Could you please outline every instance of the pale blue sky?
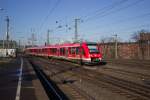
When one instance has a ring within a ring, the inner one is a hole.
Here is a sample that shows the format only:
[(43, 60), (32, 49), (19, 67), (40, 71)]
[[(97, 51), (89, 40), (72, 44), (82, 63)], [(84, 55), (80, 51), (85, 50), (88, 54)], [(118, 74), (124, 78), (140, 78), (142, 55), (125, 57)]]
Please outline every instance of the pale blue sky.
[[(114, 34), (118, 34), (118, 37), (124, 41), (128, 41), (133, 33), (142, 29), (150, 30), (150, 0), (0, 0), (0, 8), (4, 8), (6, 11), (0, 11), (0, 39), (3, 39), (6, 29), (5, 15), (10, 17), (10, 33), (12, 39), (20, 39), (23, 41), (27, 41), (31, 37), (31, 33), (34, 32), (38, 41), (35, 43), (39, 44), (43, 44), (46, 39), (46, 33), (48, 29), (53, 30), (50, 35), (52, 39), (51, 42), (56, 42), (64, 40), (71, 40), (74, 36), (74, 18), (81, 18), (79, 25), (79, 38), (83, 38), (85, 40), (98, 41), (102, 38), (108, 37), (112, 37)], [(61, 24), (62, 28), (56, 28)], [(68, 30), (68, 27), (71, 27), (71, 30)], [(58, 21), (58, 23), (55, 22)]]

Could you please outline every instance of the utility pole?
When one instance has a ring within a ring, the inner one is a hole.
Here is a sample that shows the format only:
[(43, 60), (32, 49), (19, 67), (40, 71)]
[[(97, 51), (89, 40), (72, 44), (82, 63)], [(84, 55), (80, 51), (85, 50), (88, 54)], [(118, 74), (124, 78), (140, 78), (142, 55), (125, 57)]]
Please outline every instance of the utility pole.
[(148, 40), (148, 59), (150, 59), (150, 40)]
[(31, 33), (31, 38), (28, 39), (28, 41), (29, 45), (31, 40), (31, 45), (33, 48), (34, 44), (34, 41), (36, 41), (35, 34), (34, 35), (34, 31), (35, 30), (31, 29), (32, 35)]
[(113, 35), (115, 36), (115, 59), (119, 58), (118, 57), (118, 48), (117, 50), (118, 46), (117, 39), (117, 34)]
[(21, 49), (21, 40), (19, 38), (19, 47), (17, 48)]
[(36, 41), (34, 33), (33, 32), (31, 38), (32, 44), (32, 48), (34, 45), (34, 41)]
[(75, 39), (74, 37), (75, 41), (76, 43), (78, 40), (78, 21), (79, 23), (80, 19), (75, 19)]
[[(3, 37), (3, 50), (5, 47), (4, 48), (5, 43), (4, 40), (5, 40)], [(0, 11), (3, 11), (5, 9), (1, 8), (0, 7)]]
[(7, 25), (6, 32), (6, 46), (7, 44), (6, 48), (9, 48), (9, 21), (10, 21), (8, 16), (6, 16), (6, 21)]
[(48, 28), (47, 35), (47, 45), (49, 45), (49, 36), (50, 30)]
[(2, 47), (4, 50), (5, 46), (5, 39), (3, 37), (3, 47)]
[(15, 40), (12, 45), (13, 45), (13, 48), (16, 48), (16, 45)]

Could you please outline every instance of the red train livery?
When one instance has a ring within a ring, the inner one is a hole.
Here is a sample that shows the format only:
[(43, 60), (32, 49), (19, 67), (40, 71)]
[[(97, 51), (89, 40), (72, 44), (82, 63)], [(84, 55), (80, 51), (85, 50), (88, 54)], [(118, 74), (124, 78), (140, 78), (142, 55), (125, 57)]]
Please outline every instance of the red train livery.
[(81, 43), (70, 43), (55, 45), (42, 46), (38, 47), (34, 47), (26, 48), (26, 53), (30, 55), (38, 56), (55, 57), (62, 58), (64, 59), (77, 61), (83, 64), (90, 63), (97, 63), (101, 62), (102, 58), (101, 50), (102, 49), (98, 48), (97, 44), (92, 42), (92, 43), (83, 42)]

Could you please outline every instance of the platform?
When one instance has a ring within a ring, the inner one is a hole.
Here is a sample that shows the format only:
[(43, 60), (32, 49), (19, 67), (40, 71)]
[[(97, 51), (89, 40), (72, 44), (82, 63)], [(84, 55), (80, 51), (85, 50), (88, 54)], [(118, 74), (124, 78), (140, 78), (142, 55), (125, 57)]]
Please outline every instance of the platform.
[(7, 59), (9, 58), (3, 59), (4, 61), (1, 60), (0, 65), (0, 96), (1, 100), (48, 100), (48, 98), (42, 86), (35, 73), (33, 69), (29, 63), (25, 58), (21, 57), (16, 57), (18, 58)]

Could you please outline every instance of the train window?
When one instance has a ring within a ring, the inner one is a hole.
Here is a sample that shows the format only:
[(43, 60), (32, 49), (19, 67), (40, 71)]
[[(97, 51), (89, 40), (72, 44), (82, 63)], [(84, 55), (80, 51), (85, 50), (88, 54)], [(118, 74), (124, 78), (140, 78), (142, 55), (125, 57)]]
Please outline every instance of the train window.
[(45, 48), (45, 53), (47, 53), (47, 48)]
[(52, 54), (56, 54), (57, 52), (57, 48), (52, 48), (51, 51)]
[(51, 48), (51, 54), (55, 53), (54, 52), (53, 48)]
[(76, 47), (76, 54), (79, 55), (80, 55), (82, 51), (82, 55), (86, 54), (85, 53), (83, 48), (82, 48), (80, 53), (80, 47)]
[(78, 47), (76, 47), (76, 54), (79, 55), (80, 53), (80, 48)]
[(50, 55), (52, 52), (52, 48), (50, 48)]
[(98, 45), (88, 45), (88, 46), (90, 53), (99, 53), (97, 46)]
[(62, 53), (64, 56), (65, 54), (65, 48), (61, 49), (63, 50)]
[(65, 48), (65, 56), (68, 56), (68, 48)]
[(75, 48), (73, 46), (71, 49), (71, 54), (75, 54), (76, 52)]
[(82, 47), (81, 52), (82, 50), (82, 55), (85, 55), (84, 49)]
[(54, 48), (51, 49), (52, 54), (56, 53), (55, 52)]
[(35, 49), (34, 52), (37, 52), (37, 49)]
[(65, 48), (60, 48), (60, 55), (65, 55)]

